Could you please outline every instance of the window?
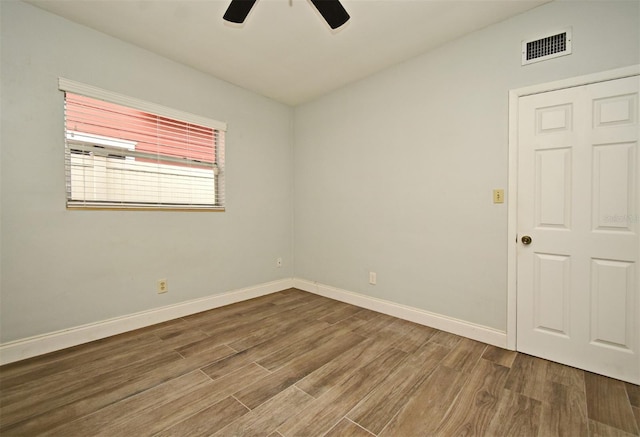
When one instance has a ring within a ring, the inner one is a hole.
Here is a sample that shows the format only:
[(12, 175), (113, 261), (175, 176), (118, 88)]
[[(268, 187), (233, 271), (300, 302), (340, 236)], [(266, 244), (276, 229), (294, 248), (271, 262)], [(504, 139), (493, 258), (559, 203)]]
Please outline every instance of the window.
[(86, 85), (60, 78), (59, 87), (65, 94), (65, 157), (67, 208), (189, 209), (224, 210), (224, 136), (227, 124), (113, 93)]

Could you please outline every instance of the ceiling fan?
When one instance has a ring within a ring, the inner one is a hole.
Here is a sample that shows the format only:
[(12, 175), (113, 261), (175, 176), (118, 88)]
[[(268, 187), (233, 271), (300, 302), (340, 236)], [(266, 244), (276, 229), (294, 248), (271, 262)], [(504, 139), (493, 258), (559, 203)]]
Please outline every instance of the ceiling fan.
[[(310, 0), (331, 28), (335, 29), (346, 23), (350, 17), (342, 5), (339, 0)], [(223, 17), (224, 20), (235, 23), (243, 23), (257, 0), (232, 0)]]

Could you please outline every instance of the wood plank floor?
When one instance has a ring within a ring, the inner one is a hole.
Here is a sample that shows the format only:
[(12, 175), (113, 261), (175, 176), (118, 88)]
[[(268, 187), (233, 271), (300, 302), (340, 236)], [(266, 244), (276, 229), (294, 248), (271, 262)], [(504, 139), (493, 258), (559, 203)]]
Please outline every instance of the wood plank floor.
[(0, 435), (5, 436), (260, 436), (278, 437), (299, 436), (635, 436), (640, 435), (640, 387), (526, 355), (502, 349), (308, 293), (292, 289), (0, 367)]

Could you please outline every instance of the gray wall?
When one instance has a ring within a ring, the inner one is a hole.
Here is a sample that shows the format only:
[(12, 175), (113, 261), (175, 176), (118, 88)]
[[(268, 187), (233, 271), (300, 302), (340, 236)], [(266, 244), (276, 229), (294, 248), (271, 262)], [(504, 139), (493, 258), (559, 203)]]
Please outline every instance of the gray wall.
[[(507, 204), (492, 204), (492, 189), (507, 188), (508, 164), (508, 93), (510, 89), (639, 63), (640, 45), (639, 2), (553, 2), (450, 43), (424, 55), (346, 87), (309, 104), (296, 108), (294, 145), (295, 275), (303, 278), (501, 330), (506, 330), (507, 266)], [(569, 27), (573, 28), (573, 55), (523, 67), (520, 62), (521, 40)], [(368, 271), (377, 271), (378, 285), (368, 285)]]
[[(292, 109), (138, 48), (20, 2), (2, 1), (1, 76), (2, 107), (1, 144), (1, 318), (2, 342), (28, 337), (292, 276)], [(192, 113), (227, 122), (227, 213), (95, 211), (66, 211), (65, 202), (63, 118), (63, 94), (57, 90), (57, 76), (64, 77)], [(156, 279), (168, 278), (169, 293), (161, 295), (156, 294)], [(276, 257), (284, 257), (284, 268), (276, 269)]]
[[(506, 285), (507, 205), (491, 204), (491, 189), (507, 187), (508, 89), (639, 63), (639, 2), (554, 2), (451, 43), (429, 53), (344, 88), (294, 110), (20, 2), (2, 1), (0, 178), (1, 198), (0, 228), (1, 343), (292, 276), (303, 278), (499, 329), (506, 329)], [(167, 106), (228, 122), (227, 149), (227, 213), (66, 211), (65, 207), (62, 94), (57, 90), (58, 75)], [(521, 68), (520, 40), (573, 25), (574, 51), (573, 55)], [(169, 278), (169, 294), (156, 295), (155, 286), (158, 278)], [(367, 285), (369, 270), (378, 272), (378, 286)], [(282, 270), (274, 267), (277, 256), (285, 258)]]

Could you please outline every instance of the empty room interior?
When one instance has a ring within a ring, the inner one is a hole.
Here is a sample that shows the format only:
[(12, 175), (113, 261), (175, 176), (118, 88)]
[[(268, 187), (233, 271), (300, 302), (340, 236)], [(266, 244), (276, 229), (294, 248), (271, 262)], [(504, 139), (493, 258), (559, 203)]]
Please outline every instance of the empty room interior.
[[(500, 0), (257, 0), (1, 0), (0, 5), (0, 435), (349, 436), (640, 436), (640, 152), (640, 1)], [(149, 123), (131, 136), (127, 123)], [(240, 21), (228, 18), (233, 5), (240, 6)]]

